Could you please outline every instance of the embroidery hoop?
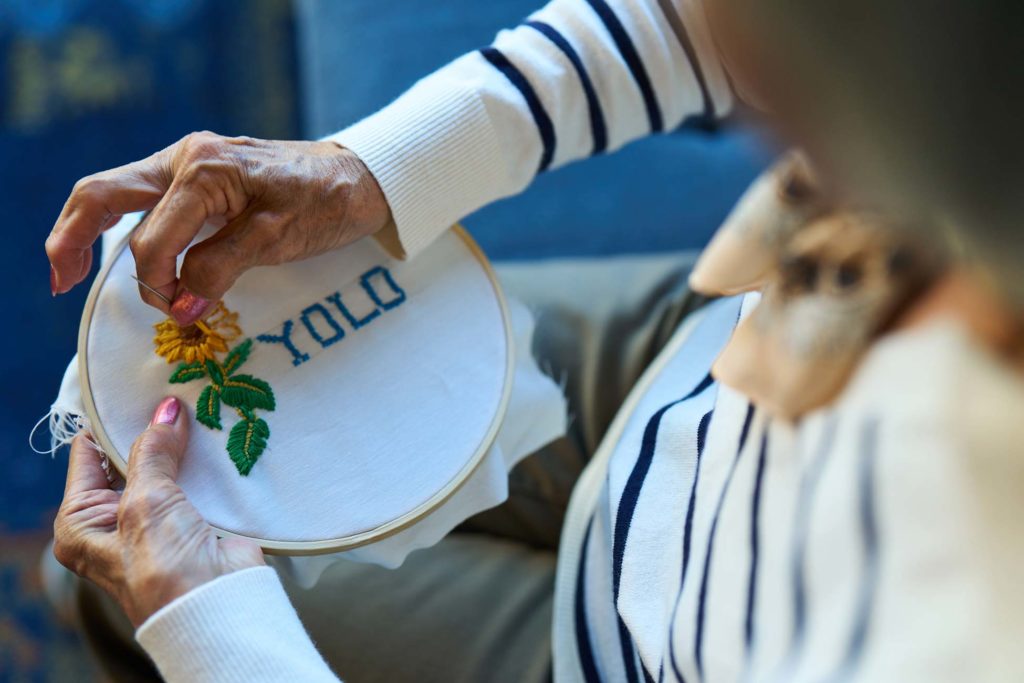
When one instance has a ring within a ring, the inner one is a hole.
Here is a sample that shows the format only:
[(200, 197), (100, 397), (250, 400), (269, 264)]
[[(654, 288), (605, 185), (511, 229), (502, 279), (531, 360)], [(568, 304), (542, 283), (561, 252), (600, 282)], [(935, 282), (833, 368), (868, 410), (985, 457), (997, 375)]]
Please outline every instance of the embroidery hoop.
[[(340, 552), (364, 546), (391, 536), (417, 523), (446, 502), (462, 487), (479, 467), (495, 440), (506, 413), (511, 395), (515, 365), (515, 346), (511, 320), (503, 290), (489, 261), (479, 246), (462, 226), (456, 225), (450, 229), (463, 243), (482, 268), (493, 289), (503, 325), (506, 354), (503, 384), (499, 401), (493, 417), (480, 444), (456, 475), (443, 487), (418, 506), (394, 519), (367, 530), (345, 536), (315, 541), (287, 541), (261, 538), (228, 530), (211, 523), (218, 536), (243, 538), (254, 541), (268, 554), (293, 555), (315, 555)], [(88, 339), (94, 312), (105, 282), (110, 272), (128, 245), (132, 230), (110, 252), (109, 256), (92, 284), (81, 318), (77, 348), (79, 373), (84, 407), (89, 420), (93, 437), (107, 456), (111, 465), (124, 477), (127, 472), (127, 460), (115, 447), (98, 415), (88, 364)]]

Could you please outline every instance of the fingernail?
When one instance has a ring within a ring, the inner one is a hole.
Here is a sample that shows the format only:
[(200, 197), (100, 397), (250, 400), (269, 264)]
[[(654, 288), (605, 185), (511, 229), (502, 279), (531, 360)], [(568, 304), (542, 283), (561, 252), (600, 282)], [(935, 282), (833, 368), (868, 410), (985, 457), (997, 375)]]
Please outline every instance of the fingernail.
[(157, 406), (150, 424), (152, 425), (163, 424), (167, 425), (172, 424), (176, 421), (180, 411), (180, 403), (178, 399), (174, 397), (167, 397)]
[(209, 307), (213, 303), (209, 300), (192, 293), (186, 289), (183, 289), (174, 300), (170, 308), (170, 314), (180, 326), (184, 327), (192, 324), (199, 320)]
[(52, 265), (50, 267), (50, 281), (51, 295), (55, 297), (57, 294), (57, 276), (55, 271)]

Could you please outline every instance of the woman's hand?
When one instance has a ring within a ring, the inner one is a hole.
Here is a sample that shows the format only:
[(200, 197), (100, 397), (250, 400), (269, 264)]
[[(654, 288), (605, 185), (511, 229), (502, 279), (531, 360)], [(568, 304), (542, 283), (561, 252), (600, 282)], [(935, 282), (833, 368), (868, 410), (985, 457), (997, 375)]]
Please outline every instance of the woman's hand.
[(101, 456), (87, 436), (80, 434), (72, 444), (65, 495), (54, 524), (54, 553), (59, 563), (100, 586), (118, 601), (136, 628), (152, 614), (176, 598), (223, 574), (265, 564), (260, 548), (252, 541), (234, 538), (219, 539), (175, 483), (180, 460), (188, 441), (188, 421), (182, 413), (184, 409), (179, 400), (169, 397), (158, 406), (149, 428), (138, 437), (132, 448), (124, 493), (113, 490), (101, 464)]
[[(153, 210), (131, 236), (130, 246), (136, 261), (137, 277), (173, 302), (171, 306), (140, 285), (142, 300), (172, 315), (181, 326), (193, 323), (228, 290), (241, 274), (253, 266), (278, 264), (302, 259), (334, 249), (376, 232), (391, 221), (390, 210), (376, 180), (354, 153), (331, 142), (301, 142), (230, 138), (205, 132), (195, 133), (144, 160), (86, 177), (77, 183), (45, 244), (51, 267), (51, 288), (54, 294), (67, 292), (87, 276), (92, 263), (91, 247), (101, 233), (129, 212)], [(178, 279), (176, 260), (207, 221), (225, 223), (216, 234), (188, 250)]]

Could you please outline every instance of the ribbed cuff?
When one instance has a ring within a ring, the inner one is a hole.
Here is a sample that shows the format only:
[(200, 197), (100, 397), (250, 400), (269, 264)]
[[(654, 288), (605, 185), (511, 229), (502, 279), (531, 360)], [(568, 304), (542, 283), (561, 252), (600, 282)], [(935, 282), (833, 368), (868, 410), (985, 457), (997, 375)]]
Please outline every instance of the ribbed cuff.
[(476, 91), (464, 85), (449, 82), (439, 73), (420, 82), (394, 102), (375, 114), (328, 138), (355, 152), (375, 176), (390, 206), (404, 255), (411, 259), (454, 223), (499, 196), (506, 185), (499, 144), (483, 102)]
[(333, 681), (337, 680), (314, 647), (289, 600), (276, 573), (270, 567), (253, 567), (222, 576), (193, 590), (157, 611), (136, 631), (136, 639), (153, 660), (164, 679), (170, 683), (185, 682), (252, 682), (290, 680), (315, 681)]

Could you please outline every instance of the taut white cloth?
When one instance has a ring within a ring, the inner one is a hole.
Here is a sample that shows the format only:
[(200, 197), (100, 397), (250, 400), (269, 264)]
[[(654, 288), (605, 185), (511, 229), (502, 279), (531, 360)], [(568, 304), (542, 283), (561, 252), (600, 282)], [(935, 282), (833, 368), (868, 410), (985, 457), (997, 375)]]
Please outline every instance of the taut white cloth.
[[(299, 264), (249, 271), (224, 300), (245, 333), (228, 346), (254, 339), (249, 357), (237, 372), (267, 381), (275, 393), (276, 408), (252, 411), (269, 425), (267, 448), (244, 477), (226, 452), (228, 433), (242, 419), (226, 403), (221, 408), (221, 431), (193, 422), (189, 448), (178, 480), (200, 512), (217, 528), (270, 541), (314, 542), (360, 535), (421, 510), (452, 482), (465, 475), (484, 444), (490, 444), (478, 465), (451, 497), (420, 520), (397, 533), (345, 553), (286, 562), (309, 584), (338, 556), (396, 567), (410, 551), (435, 543), (462, 520), (507, 498), (507, 471), (523, 457), (564, 432), (566, 409), (559, 387), (539, 370), (530, 353), (533, 319), (521, 303), (507, 302), (512, 348), (506, 342), (505, 316), (486, 267), (456, 233), (449, 233), (422, 257), (405, 263), (391, 259), (370, 239)], [(103, 259), (116, 259), (101, 289), (88, 331), (87, 362), (89, 388), (105, 434), (118, 455), (124, 457), (161, 396), (174, 393), (193, 408), (210, 379), (171, 384), (167, 381), (176, 367), (154, 353), (152, 325), (162, 317), (138, 299), (130, 254), (114, 250), (140, 218), (132, 215), (104, 236)], [(51, 414), (55, 447), (68, 439), (87, 413), (77, 361), (72, 361)]]

